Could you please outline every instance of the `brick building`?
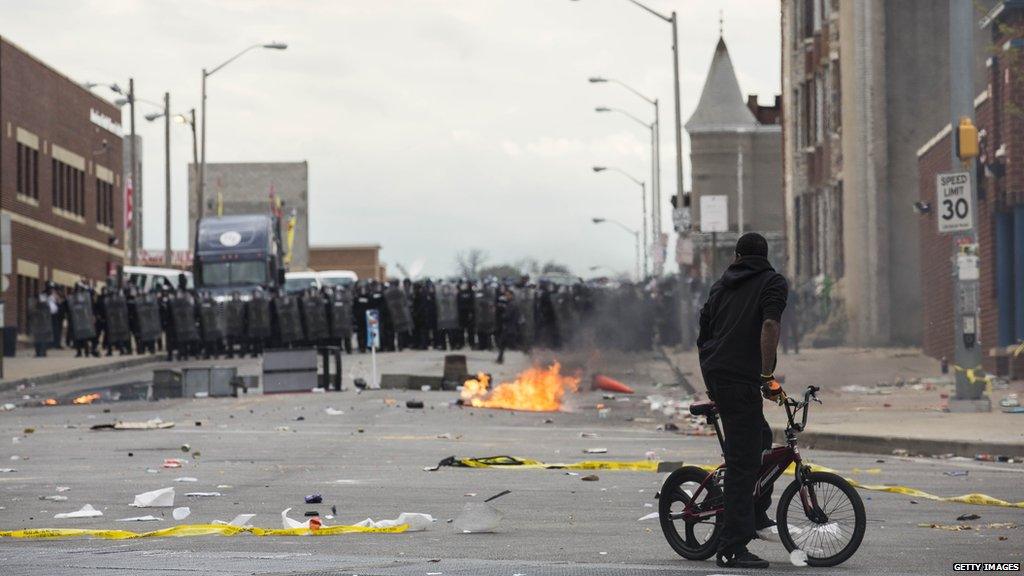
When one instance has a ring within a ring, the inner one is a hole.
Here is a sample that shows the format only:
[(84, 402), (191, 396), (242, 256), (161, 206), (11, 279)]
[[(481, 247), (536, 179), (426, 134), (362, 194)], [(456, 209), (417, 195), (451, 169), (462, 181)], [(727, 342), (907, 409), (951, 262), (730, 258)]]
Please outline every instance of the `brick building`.
[[(915, 151), (948, 122), (948, 0), (781, 0), (784, 184), (789, 260), (787, 272), (803, 296), (808, 311), (829, 309), (821, 318), (805, 318), (805, 322), (823, 322), (826, 333), (854, 344), (920, 343), (922, 337), (918, 237), (918, 219), (911, 208), (919, 190)], [(985, 40), (976, 35), (976, 88), (984, 85)], [(978, 10), (991, 8), (995, 0), (977, 0)]]
[(355, 272), (360, 279), (376, 279), (382, 281), (386, 280), (386, 266), (379, 261), (380, 245), (337, 245), (335, 246), (315, 246), (310, 249), (309, 258), (309, 268), (316, 271), (337, 270), (349, 270)]
[(121, 114), (119, 109), (0, 36), (0, 209), (5, 220), (9, 218), (11, 230), (10, 276), (2, 297), (6, 301), (4, 325), (27, 329), (26, 303), (48, 279), (67, 287), (82, 279), (100, 282), (124, 259)]
[[(983, 21), (979, 34), (989, 45), (987, 64), (988, 84), (975, 100), (975, 119), (981, 138), (981, 152), (977, 164), (977, 195), (978, 253), (980, 257), (979, 334), (985, 368), (995, 370), (997, 357), (1006, 357), (1007, 348), (1024, 338), (1024, 1), (1010, 0), (998, 4)], [(922, 313), (924, 351), (931, 356), (953, 358), (954, 347), (952, 258), (958, 235), (940, 235), (937, 230), (936, 174), (960, 170), (960, 166), (952, 167), (950, 129), (948, 124), (917, 151), (920, 201), (932, 207), (921, 219), (919, 242), (921, 252), (920, 289), (924, 305)], [(1019, 357), (1017, 374), (1024, 372), (1024, 357)]]

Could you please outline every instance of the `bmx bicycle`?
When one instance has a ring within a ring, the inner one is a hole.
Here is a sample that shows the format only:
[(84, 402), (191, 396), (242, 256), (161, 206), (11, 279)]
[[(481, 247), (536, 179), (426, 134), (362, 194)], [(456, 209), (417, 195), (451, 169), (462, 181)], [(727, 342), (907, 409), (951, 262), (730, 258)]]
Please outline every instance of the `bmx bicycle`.
[[(789, 553), (798, 548), (806, 553), (808, 565), (823, 567), (835, 566), (849, 559), (857, 550), (865, 533), (866, 518), (863, 502), (855, 489), (841, 475), (813, 470), (803, 463), (797, 445), (797, 434), (805, 430), (810, 402), (817, 400), (818, 387), (808, 386), (801, 402), (786, 397), (783, 402), (789, 422), (785, 431), (786, 445), (773, 447), (762, 454), (762, 463), (754, 489), (755, 503), (763, 488), (771, 486), (791, 464), (795, 464), (795, 480), (787, 486), (779, 499), (776, 516), (779, 539)], [(695, 466), (684, 466), (671, 473), (662, 486), (659, 501), (659, 518), (666, 540), (678, 554), (690, 560), (706, 560), (715, 554), (724, 522), (724, 479), (727, 467), (723, 464), (711, 472)], [(718, 408), (713, 401), (704, 401), (690, 405), (691, 414), (702, 416), (713, 426), (724, 453), (724, 440), (718, 417)]]

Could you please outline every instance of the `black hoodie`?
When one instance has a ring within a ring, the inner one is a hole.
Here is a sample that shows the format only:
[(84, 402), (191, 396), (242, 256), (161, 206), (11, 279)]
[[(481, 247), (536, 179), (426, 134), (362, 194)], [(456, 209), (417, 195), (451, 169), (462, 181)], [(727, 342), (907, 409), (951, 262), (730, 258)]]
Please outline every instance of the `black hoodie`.
[(700, 312), (700, 330), (697, 342), (701, 368), (706, 380), (725, 377), (758, 384), (761, 368), (760, 340), (762, 324), (765, 319), (780, 321), (786, 303), (788, 291), (787, 282), (781, 274), (776, 273), (766, 258), (758, 256), (744, 256), (735, 261), (712, 286), (707, 300)]

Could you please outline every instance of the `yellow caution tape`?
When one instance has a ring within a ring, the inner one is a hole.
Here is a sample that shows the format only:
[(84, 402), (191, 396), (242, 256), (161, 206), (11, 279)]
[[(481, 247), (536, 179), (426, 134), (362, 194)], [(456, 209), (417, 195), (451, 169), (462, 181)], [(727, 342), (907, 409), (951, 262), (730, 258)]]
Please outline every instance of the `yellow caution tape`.
[[(508, 456), (458, 459), (451, 457), (442, 461), (438, 466), (448, 466), (474, 468), (486, 468), (490, 467), (528, 469), (602, 470), (623, 470), (657, 472), (662, 471), (671, 471), (658, 467), (664, 463), (657, 461), (586, 461), (568, 464), (552, 464), (539, 461)], [(875, 491), (906, 495), (927, 500), (977, 505), (1017, 508), (1024, 508), (1024, 502), (1009, 502), (983, 494), (975, 493), (949, 497), (937, 496), (914, 488), (899, 486), (863, 484), (852, 478), (844, 478), (853, 486), (862, 490)], [(813, 464), (806, 464), (812, 472), (826, 472), (838, 474), (837, 470)], [(717, 465), (702, 464), (695, 466), (710, 472), (718, 469)], [(783, 473), (791, 476), (795, 474), (795, 464), (791, 464)], [(881, 469), (874, 468), (860, 471), (872, 474), (878, 473)]]
[(305, 528), (281, 529), (251, 528), (217, 524), (187, 524), (146, 532), (135, 532), (123, 530), (51, 528), (0, 531), (0, 538), (33, 539), (87, 537), (114, 540), (166, 537), (187, 537), (213, 535), (232, 536), (247, 533), (257, 536), (326, 536), (351, 533), (402, 533), (409, 527), (405, 524), (389, 528), (377, 528), (349, 525), (322, 527), (316, 530)]

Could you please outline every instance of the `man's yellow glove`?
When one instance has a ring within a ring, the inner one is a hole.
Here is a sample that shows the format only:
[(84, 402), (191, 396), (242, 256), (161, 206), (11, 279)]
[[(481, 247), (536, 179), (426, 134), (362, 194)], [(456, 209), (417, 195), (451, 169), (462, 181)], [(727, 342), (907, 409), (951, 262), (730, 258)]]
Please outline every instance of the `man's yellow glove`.
[(780, 383), (775, 379), (773, 374), (771, 375), (761, 375), (762, 381), (762, 394), (765, 399), (772, 401), (781, 406), (785, 401), (787, 397)]

